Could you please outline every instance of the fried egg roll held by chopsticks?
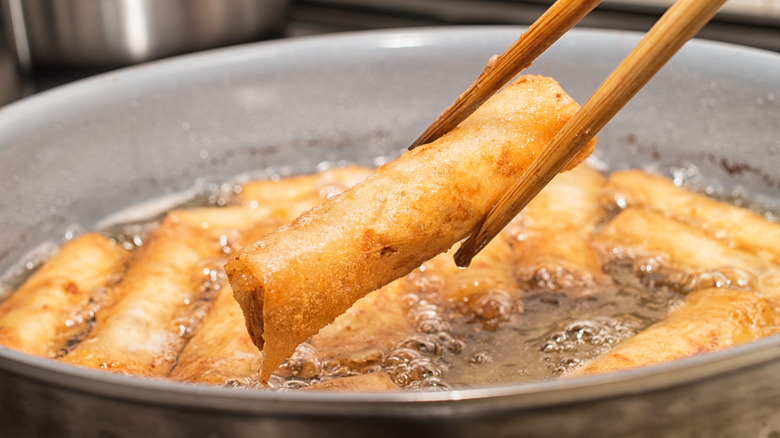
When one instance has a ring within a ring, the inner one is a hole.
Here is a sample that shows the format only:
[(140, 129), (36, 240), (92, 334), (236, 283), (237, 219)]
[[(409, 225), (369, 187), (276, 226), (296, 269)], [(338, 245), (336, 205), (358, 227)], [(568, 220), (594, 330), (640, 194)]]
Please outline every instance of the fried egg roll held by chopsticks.
[(84, 310), (95, 293), (118, 279), (124, 268), (129, 253), (107, 238), (95, 233), (88, 233), (77, 237), (64, 245), (9, 298), (0, 305), (0, 344), (28, 353), (53, 358), (67, 342), (70, 329), (66, 321), (76, 318), (79, 312)]
[[(446, 250), (469, 234), (504, 192), (524, 174), (524, 170), (577, 110), (578, 106), (553, 79), (536, 76), (522, 76), (492, 98), (459, 126), (434, 142), (409, 151), (398, 159), (382, 167), (360, 184), (303, 214), (293, 222), (232, 256), (225, 268), (254, 342), (266, 352), (260, 380), (266, 381), (271, 374), (296, 347), (349, 308), (353, 303), (368, 293), (410, 272), (426, 260)], [(593, 141), (569, 166), (574, 166), (587, 156), (594, 146)]]

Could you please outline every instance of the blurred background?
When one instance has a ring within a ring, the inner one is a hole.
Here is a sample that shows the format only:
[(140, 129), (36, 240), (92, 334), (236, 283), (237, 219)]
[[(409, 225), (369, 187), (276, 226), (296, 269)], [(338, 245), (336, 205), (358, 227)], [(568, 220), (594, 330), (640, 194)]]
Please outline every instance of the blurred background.
[[(0, 0), (0, 105), (55, 86), (120, 67), (184, 53), (249, 42), (360, 30), (428, 26), (504, 24), (528, 25), (542, 14), (553, 0)], [(780, 52), (780, 0), (729, 0), (713, 21), (698, 36)], [(606, 0), (577, 26), (582, 27), (646, 31), (674, 0)]]

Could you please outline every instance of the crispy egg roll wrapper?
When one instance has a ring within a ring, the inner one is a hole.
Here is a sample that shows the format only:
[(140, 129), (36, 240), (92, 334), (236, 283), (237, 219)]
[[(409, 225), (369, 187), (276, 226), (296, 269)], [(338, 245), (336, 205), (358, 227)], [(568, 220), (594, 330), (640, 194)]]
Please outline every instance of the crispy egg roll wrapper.
[(374, 372), (370, 373), (336, 378), (304, 387), (300, 390), (309, 391), (346, 391), (351, 392), (400, 391), (401, 389), (386, 373), (380, 372)]
[(52, 358), (66, 345), (70, 331), (66, 322), (80, 311), (86, 308), (96, 291), (114, 282), (121, 275), (128, 257), (128, 252), (107, 238), (95, 233), (86, 233), (66, 243), (50, 258), (14, 293), (0, 305), (0, 344), (31, 354)]
[[(382, 167), (360, 184), (308, 211), (290, 224), (232, 256), (226, 266), (236, 299), (241, 304), (253, 341), (266, 352), (261, 380), (266, 381), (270, 375), (297, 346), (333, 320), (366, 294), (408, 273), (426, 260), (449, 249), (453, 244), (467, 236), (506, 190), (523, 176), (523, 171), (577, 110), (578, 106), (553, 79), (525, 75), (506, 87), (459, 126), (433, 143), (416, 148)], [(575, 166), (591, 152), (594, 141), (570, 165)]]
[(752, 287), (759, 293), (774, 301), (780, 300), (780, 267), (754, 254), (732, 248), (726, 243), (713, 238), (701, 230), (649, 211), (637, 208), (627, 208), (610, 221), (594, 239), (594, 243), (608, 256), (612, 253), (630, 252), (632, 257), (658, 256), (667, 259), (661, 263), (678, 271), (728, 269), (735, 268), (755, 276)]
[(707, 352), (719, 350), (767, 336), (778, 331), (780, 317), (771, 303), (751, 292), (724, 288), (709, 288), (696, 290), (687, 296), (681, 306), (673, 311), (669, 316), (623, 342), (612, 350), (600, 356), (572, 374), (577, 375), (602, 373), (666, 362)]
[(323, 200), (333, 196), (362, 181), (372, 173), (374, 169), (356, 165), (351, 165), (346, 167), (332, 168), (316, 173), (283, 178), (279, 180), (260, 180), (247, 182), (241, 185), (241, 190), (237, 195), (237, 200), (240, 204), (261, 206), (270, 203), (298, 201), (316, 198)]
[(609, 199), (621, 206), (637, 206), (645, 208), (699, 228), (720, 240), (724, 240), (736, 248), (759, 255), (775, 263), (780, 263), (780, 224), (771, 222), (753, 211), (716, 200), (704, 195), (694, 193), (684, 188), (675, 186), (670, 179), (637, 170), (627, 170), (613, 173), (608, 180), (607, 192)]
[(174, 216), (167, 216), (135, 255), (124, 278), (109, 292), (113, 297), (111, 304), (97, 312), (95, 326), (88, 336), (61, 360), (73, 364), (144, 376), (161, 376), (167, 374), (184, 342), (179, 321), (198, 297), (203, 283), (202, 261), (222, 256), (222, 249), (206, 230), (178, 221)]
[(554, 290), (576, 290), (580, 293), (587, 293), (594, 290), (594, 286), (609, 282), (608, 277), (603, 273), (600, 261), (596, 253), (591, 247), (591, 240), (595, 227), (604, 218), (604, 211), (599, 202), (606, 178), (597, 171), (586, 166), (579, 166), (573, 170), (559, 174), (535, 197), (506, 230), (517, 236), (513, 246), (517, 256), (516, 274), (521, 281), (534, 287), (543, 287)]

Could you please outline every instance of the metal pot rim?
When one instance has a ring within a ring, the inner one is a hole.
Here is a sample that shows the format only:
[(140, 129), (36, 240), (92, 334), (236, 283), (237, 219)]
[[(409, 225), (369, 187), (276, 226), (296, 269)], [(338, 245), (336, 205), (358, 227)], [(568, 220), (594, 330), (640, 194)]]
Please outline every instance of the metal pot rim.
[(691, 385), (701, 381), (720, 378), (724, 374), (740, 372), (780, 359), (780, 336), (776, 335), (725, 350), (657, 365), (606, 374), (565, 379), (485, 386), (447, 391), (372, 393), (326, 392), (277, 392), (219, 387), (134, 377), (77, 367), (32, 356), (0, 347), (0, 367), (19, 376), (73, 392), (152, 405), (180, 407), (276, 416), (324, 415), (333, 416), (407, 416), (412, 412), (417, 416), (447, 416), (460, 411), (474, 416), (480, 413), (585, 403), (601, 399), (662, 390), (666, 388)]

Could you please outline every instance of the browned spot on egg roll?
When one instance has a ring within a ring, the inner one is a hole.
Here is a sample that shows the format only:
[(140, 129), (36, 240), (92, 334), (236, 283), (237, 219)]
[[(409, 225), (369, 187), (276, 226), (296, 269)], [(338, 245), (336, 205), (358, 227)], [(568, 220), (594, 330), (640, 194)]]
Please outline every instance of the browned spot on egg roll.
[(325, 390), (332, 391), (348, 391), (352, 392), (359, 391), (398, 391), (402, 389), (393, 382), (391, 378), (386, 374), (382, 372), (372, 372), (374, 373), (363, 374), (336, 378), (318, 383), (302, 388), (302, 390), (315, 391)]
[(77, 237), (60, 248), (58, 252), (44, 263), (22, 286), (0, 305), (0, 344), (32, 354), (53, 358), (68, 341), (69, 328), (67, 323), (84, 310), (97, 290), (114, 282), (122, 273), (128, 252), (110, 240), (96, 233), (89, 233)]
[(132, 260), (126, 275), (109, 293), (111, 303), (96, 314), (95, 326), (87, 338), (77, 345), (70, 353), (63, 357), (63, 361), (79, 365), (138, 375), (159, 376), (167, 374), (183, 343), (181, 318), (186, 316), (189, 306), (198, 298), (203, 281), (203, 261), (220, 257), (223, 250), (206, 230), (179, 221), (173, 216), (168, 216), (150, 236)]
[(598, 289), (594, 286), (610, 281), (602, 271), (601, 263), (591, 246), (591, 238), (597, 224), (603, 219), (604, 213), (598, 202), (606, 179), (601, 173), (586, 166), (580, 166), (570, 171), (559, 174), (534, 198), (517, 218), (507, 227), (507, 231), (514, 235), (513, 247), (517, 255), (516, 276), (528, 286), (586, 294)]
[[(360, 184), (303, 214), (290, 224), (232, 256), (226, 267), (235, 296), (242, 308), (253, 341), (266, 352), (261, 376), (263, 381), (303, 342), (348, 309), (353, 303), (370, 292), (410, 272), (424, 261), (446, 250), (469, 234), (505, 191), (523, 176), (523, 171), (576, 111), (579, 107), (553, 79), (536, 76), (523, 76), (502, 90), (459, 126), (436, 141), (407, 152), (400, 158), (380, 168)], [(592, 142), (569, 166), (574, 167), (589, 154), (596, 142)]]
[(681, 306), (673, 311), (669, 316), (590, 362), (583, 368), (576, 371), (572, 375), (604, 373), (670, 361), (706, 352), (719, 350), (766, 336), (778, 331), (780, 317), (769, 301), (757, 296), (753, 292), (721, 288), (709, 288), (698, 290), (688, 295)]
[(780, 224), (770, 222), (760, 215), (747, 209), (713, 199), (707, 196), (694, 193), (684, 188), (675, 186), (670, 179), (637, 170), (614, 172), (609, 178), (607, 191), (610, 201), (622, 206), (639, 206), (699, 228), (717, 239), (726, 241), (736, 248), (759, 255), (775, 263), (780, 263)]

